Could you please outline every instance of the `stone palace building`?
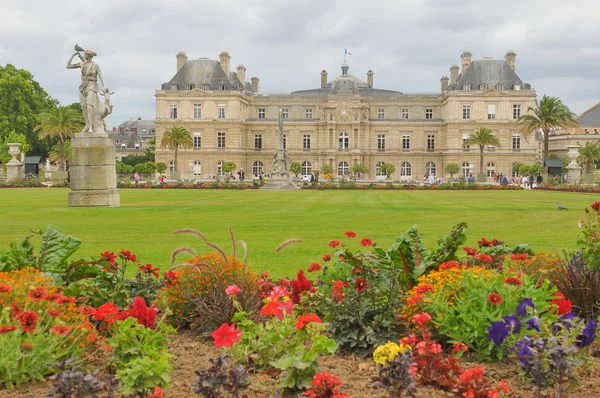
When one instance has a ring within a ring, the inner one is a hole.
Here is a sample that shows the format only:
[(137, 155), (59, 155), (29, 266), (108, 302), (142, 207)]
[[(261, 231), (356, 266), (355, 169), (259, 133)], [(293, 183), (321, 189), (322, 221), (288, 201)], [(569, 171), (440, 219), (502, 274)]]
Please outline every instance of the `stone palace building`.
[[(177, 70), (172, 79), (156, 91), (156, 161), (165, 163), (174, 169), (174, 150), (159, 149), (164, 132), (176, 125), (186, 127), (193, 137), (193, 148), (178, 152), (179, 169), (182, 178), (208, 178), (222, 173), (221, 164), (231, 160), (249, 176), (270, 172), (273, 154), (277, 146), (278, 115), (281, 108), (284, 120), (284, 144), (292, 160), (301, 164), (305, 176), (327, 163), (334, 169), (334, 176), (347, 174), (353, 164), (361, 163), (367, 167), (369, 179), (384, 178), (379, 167), (386, 162), (397, 166), (392, 179), (397, 181), (422, 180), (425, 173), (444, 177), (444, 167), (449, 163), (459, 163), (462, 175), (486, 173), (489, 179), (495, 173), (510, 174), (513, 162), (535, 164), (538, 150), (535, 137), (525, 140), (516, 127), (516, 120), (531, 106), (535, 106), (536, 93), (530, 84), (523, 82), (515, 72), (516, 53), (509, 51), (502, 60), (490, 59), (472, 60), (472, 53), (464, 52), (461, 56), (461, 66), (450, 66), (450, 77), (443, 76), (439, 93), (409, 93), (379, 88), (374, 83), (374, 73), (369, 70), (364, 81), (350, 74), (348, 64), (343, 62), (340, 76), (330, 79), (326, 70), (320, 72), (320, 87), (283, 94), (264, 94), (259, 91), (259, 77), (253, 77), (246, 82), (246, 68), (242, 65), (231, 71), (230, 56), (226, 51), (219, 54), (219, 61), (203, 58), (190, 60), (184, 52), (177, 53)], [(479, 147), (465, 148), (462, 143), (470, 133), (481, 127), (491, 128), (501, 142), (501, 147), (487, 147), (484, 152), (485, 170), (479, 170)]]

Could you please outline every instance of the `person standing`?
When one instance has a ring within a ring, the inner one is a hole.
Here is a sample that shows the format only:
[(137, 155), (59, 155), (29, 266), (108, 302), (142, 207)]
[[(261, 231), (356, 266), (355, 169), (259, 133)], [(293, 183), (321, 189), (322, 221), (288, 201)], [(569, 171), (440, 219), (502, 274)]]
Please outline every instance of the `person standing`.
[(539, 189), (540, 186), (543, 182), (543, 176), (542, 178), (541, 173), (538, 173), (537, 177), (536, 178), (536, 185)]
[(430, 176), (429, 174), (428, 181), (430, 186), (432, 186), (435, 182), (435, 178), (432, 173)]
[(530, 174), (529, 177), (528, 176), (530, 190), (533, 189), (533, 185), (535, 180), (535, 178), (533, 174)]
[(134, 175), (135, 184), (138, 185), (140, 178), (140, 177), (137, 171), (136, 171)]

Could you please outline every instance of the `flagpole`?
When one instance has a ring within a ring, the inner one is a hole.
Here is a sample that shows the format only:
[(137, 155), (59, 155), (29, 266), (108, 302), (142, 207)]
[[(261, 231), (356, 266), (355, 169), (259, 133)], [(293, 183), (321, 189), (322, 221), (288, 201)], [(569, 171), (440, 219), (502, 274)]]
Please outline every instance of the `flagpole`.
[(344, 59), (344, 63), (346, 63), (347, 49), (345, 49)]

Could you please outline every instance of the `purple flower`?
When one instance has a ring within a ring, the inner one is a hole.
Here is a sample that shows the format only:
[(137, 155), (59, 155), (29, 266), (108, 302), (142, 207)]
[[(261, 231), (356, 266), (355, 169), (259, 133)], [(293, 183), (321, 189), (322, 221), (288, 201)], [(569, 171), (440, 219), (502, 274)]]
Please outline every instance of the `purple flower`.
[(535, 309), (535, 307), (533, 303), (532, 298), (524, 298), (519, 304), (516, 311), (517, 315), (521, 317), (527, 316), (527, 307), (532, 307), (530, 308)]
[(527, 330), (532, 330), (534, 329), (538, 331), (539, 332), (541, 331), (538, 318), (537, 317), (533, 317), (526, 321), (527, 326)]
[(569, 330), (572, 328), (576, 316), (574, 312), (568, 312), (559, 318), (557, 322), (552, 326), (553, 332), (555, 334), (557, 334), (559, 330), (563, 327)]
[(521, 328), (522, 324), (518, 318), (513, 314), (511, 314), (511, 315), (503, 317), (504, 322), (507, 327), (511, 332), (512, 333), (516, 334), (520, 333)]
[(518, 341), (509, 351), (510, 352), (518, 351), (517, 353), (518, 359), (519, 357), (520, 366), (525, 369), (530, 365), (532, 358), (533, 353), (531, 349), (531, 339), (529, 336), (525, 336), (522, 340)]
[(582, 335), (578, 336), (576, 344), (579, 348), (585, 347), (591, 344), (595, 340), (596, 336), (596, 331), (598, 324), (597, 320), (590, 319), (588, 322), (582, 332)]
[(488, 339), (494, 342), (495, 345), (500, 346), (508, 336), (509, 332), (507, 326), (504, 322), (499, 321), (497, 322), (493, 322), (488, 329)]

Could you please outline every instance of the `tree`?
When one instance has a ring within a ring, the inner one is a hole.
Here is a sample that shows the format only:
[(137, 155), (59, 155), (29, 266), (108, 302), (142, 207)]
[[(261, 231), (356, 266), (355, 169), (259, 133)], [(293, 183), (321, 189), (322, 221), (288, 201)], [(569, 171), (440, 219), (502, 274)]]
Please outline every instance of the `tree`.
[(64, 171), (65, 145), (65, 141), (73, 137), (75, 132), (80, 131), (84, 125), (82, 116), (73, 109), (69, 107), (59, 107), (48, 112), (39, 114), (40, 124), (33, 129), (38, 132), (38, 136), (40, 140), (49, 137), (53, 139), (57, 137), (59, 140), (59, 171)]
[(450, 174), (450, 178), (452, 179), (454, 174), (458, 174), (460, 170), (460, 165), (457, 163), (448, 163), (445, 168), (445, 172), (448, 174)]
[[(56, 162), (60, 160), (60, 143), (56, 143), (58, 144), (53, 145), (48, 155), (49, 159), (53, 162)], [(70, 163), (71, 157), (70, 155), (71, 141), (65, 141), (64, 145), (65, 161), (66, 167)]]
[(396, 169), (394, 165), (390, 163), (386, 163), (388, 164), (384, 164), (380, 167), (380, 171), (386, 175), (386, 178), (390, 179), (392, 174), (394, 173)]
[(237, 165), (233, 162), (227, 161), (229, 162), (224, 162), (222, 165), (222, 171), (226, 174), (227, 174), (231, 173), (237, 169)]
[(356, 175), (361, 179), (364, 174), (368, 173), (368, 169), (367, 168), (364, 164), (360, 163), (356, 163), (350, 167), (350, 171)]
[(519, 167), (519, 175), (521, 176), (525, 176), (529, 175), (531, 167), (531, 166), (525, 164), (521, 164)]
[(121, 160), (122, 163), (127, 164), (134, 166), (138, 164), (143, 163), (150, 161), (153, 161), (151, 157), (147, 156), (146, 152), (143, 154), (132, 154), (124, 156)]
[(579, 124), (574, 113), (556, 97), (551, 97), (544, 95), (541, 100), (536, 100), (536, 108), (528, 107), (528, 113), (521, 116), (518, 121), (517, 125), (524, 135), (526, 139), (540, 130), (543, 132), (543, 144), (542, 165), (544, 165), (548, 155), (549, 133), (552, 131), (560, 128), (565, 129), (580, 125)]
[(591, 164), (595, 164), (596, 162), (600, 160), (600, 144), (597, 142), (586, 142), (585, 145), (580, 147), (579, 151), (579, 155), (577, 158), (577, 162), (585, 165), (585, 173), (588, 174), (591, 172)]
[(191, 135), (188, 130), (183, 127), (179, 126), (174, 126), (171, 130), (166, 131), (161, 141), (161, 148), (173, 148), (175, 153), (174, 154), (174, 171), (178, 171), (178, 164), (177, 160), (178, 156), (178, 151), (179, 147), (184, 148), (193, 148), (193, 140)]
[(124, 164), (123, 163), (121, 172), (125, 174), (130, 173), (132, 173), (134, 170), (134, 166), (128, 165), (129, 164)]
[(161, 163), (157, 163), (156, 171), (161, 174), (162, 174), (167, 171), (167, 167), (166, 163), (160, 162)]
[(466, 141), (464, 142), (464, 146), (476, 145), (479, 146), (480, 152), (480, 164), (479, 173), (482, 174), (484, 173), (484, 163), (483, 152), (485, 146), (490, 146), (501, 147), (501, 144), (497, 137), (493, 134), (492, 130), (488, 128), (478, 128), (475, 132), (470, 134)]
[(298, 178), (298, 176), (302, 171), (302, 167), (300, 163), (296, 162), (292, 162), (290, 166), (290, 170), (293, 174), (294, 172), (295, 177)]
[(324, 164), (318, 169), (324, 174), (332, 173), (333, 169), (332, 168), (329, 164)]

